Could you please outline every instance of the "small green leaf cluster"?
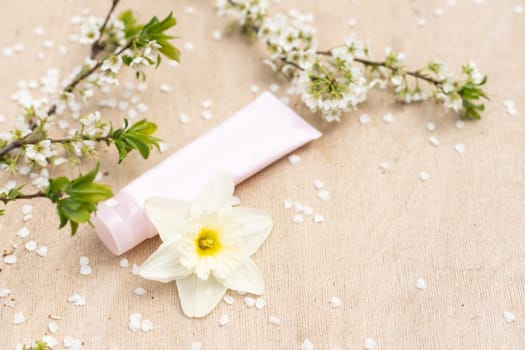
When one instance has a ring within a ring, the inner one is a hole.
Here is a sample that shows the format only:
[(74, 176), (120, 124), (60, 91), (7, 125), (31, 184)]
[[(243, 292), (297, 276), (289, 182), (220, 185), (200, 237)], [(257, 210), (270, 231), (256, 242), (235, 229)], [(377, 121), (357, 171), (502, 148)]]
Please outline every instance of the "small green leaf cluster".
[(461, 116), (460, 114), (461, 119), (473, 119), (477, 120), (481, 118), (480, 112), (484, 111), (484, 107), (485, 107), (483, 103), (475, 103), (483, 99), (489, 99), (481, 87), (487, 82), (487, 76), (484, 76), (480, 82), (476, 82), (469, 78), (466, 83), (464, 83), (458, 90), (458, 94), (462, 97), (463, 109)]
[(87, 222), (90, 223), (91, 214), (95, 212), (98, 203), (104, 200), (111, 198), (113, 194), (110, 187), (102, 184), (94, 183), (95, 178), (99, 170), (99, 163), (95, 168), (87, 174), (80, 176), (73, 180), (69, 180), (68, 178), (63, 176), (55, 178), (49, 180), (49, 186), (43, 194), (56, 204), (58, 214), (60, 221), (60, 229), (69, 223), (71, 228), (71, 234), (74, 235), (77, 231), (79, 224)]
[(52, 348), (48, 347), (48, 346), (46, 342), (36, 340), (38, 341), (35, 342), (35, 346), (28, 347), (24, 345), (23, 350), (49, 350)]
[(109, 134), (117, 149), (119, 154), (119, 163), (121, 163), (126, 157), (130, 151), (137, 150), (145, 160), (149, 157), (151, 149), (156, 148), (160, 151), (159, 141), (161, 140), (154, 136), (153, 136), (157, 129), (156, 124), (143, 119), (130, 126), (128, 124), (128, 120), (124, 119), (124, 127), (115, 130), (111, 130)]
[[(171, 44), (170, 40), (176, 37), (164, 33), (177, 24), (176, 20), (171, 13), (162, 20), (159, 20), (155, 15), (147, 24), (138, 24), (133, 11), (127, 10), (118, 17), (124, 24), (124, 31), (126, 39), (132, 43), (131, 47), (135, 52), (139, 52), (141, 56), (151, 65), (159, 65), (161, 61), (161, 55), (152, 55), (146, 51), (153, 43), (158, 45), (158, 52), (168, 59), (172, 60), (179, 61), (180, 57), (180, 52), (176, 47)], [(123, 55), (123, 61), (126, 65), (130, 66), (134, 58), (129, 55)], [(144, 78), (139, 72), (138, 76)]]

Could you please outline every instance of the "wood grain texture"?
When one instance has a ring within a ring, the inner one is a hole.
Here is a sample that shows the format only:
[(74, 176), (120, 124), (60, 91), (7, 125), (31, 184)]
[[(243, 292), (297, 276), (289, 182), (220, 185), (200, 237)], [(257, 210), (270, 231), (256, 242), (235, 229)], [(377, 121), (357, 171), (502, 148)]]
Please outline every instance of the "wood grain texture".
[[(348, 113), (342, 123), (325, 125), (294, 102), (299, 113), (325, 133), (321, 139), (297, 151), (303, 160), (293, 167), (284, 159), (237, 187), (243, 205), (265, 209), (275, 218), (275, 231), (254, 258), (266, 277), (268, 306), (264, 310), (247, 309), (238, 295), (233, 305), (220, 304), (210, 316), (198, 321), (183, 317), (174, 285), (143, 281), (118, 265), (119, 259), (106, 250), (92, 229), (86, 226), (72, 239), (66, 230), (60, 231), (52, 206), (44, 200), (34, 201), (34, 218), (26, 224), (21, 220), (21, 203), (14, 203), (1, 219), (0, 249), (7, 249), (15, 242), (18, 262), (13, 265), (0, 264), (0, 287), (9, 287), (17, 301), (14, 309), (4, 306), (6, 299), (0, 299), (0, 349), (14, 349), (18, 342), (40, 338), (47, 332), (48, 314), (62, 315), (56, 338), (70, 335), (83, 339), (86, 349), (189, 349), (192, 342), (201, 341), (206, 349), (298, 349), (305, 338), (311, 340), (317, 349), (361, 349), (365, 337), (374, 337), (382, 349), (523, 349), (525, 338), (525, 80), (524, 16), (513, 13), (513, 6), (524, 1), (485, 1), (481, 6), (465, 0), (452, 7), (438, 0), (301, 1), (290, 0), (274, 6), (275, 11), (295, 8), (315, 14), (321, 46), (328, 49), (353, 32), (370, 42), (377, 56), (386, 45), (405, 52), (411, 65), (421, 65), (434, 56), (448, 62), (454, 71), (472, 58), (489, 77), (487, 89), (491, 97), (482, 121), (470, 123), (462, 130), (455, 129), (453, 117), (431, 103), (409, 106), (397, 105), (389, 93), (373, 92), (360, 111)], [(259, 46), (251, 47), (237, 35), (218, 41), (211, 40), (212, 30), (225, 27), (226, 19), (216, 17), (210, 1), (152, 1), (124, 0), (118, 9), (135, 8), (142, 18), (173, 11), (180, 22), (175, 31), (179, 48), (186, 42), (194, 42), (196, 51), (183, 53), (181, 65), (176, 68), (165, 65), (148, 77), (149, 90), (141, 96), (151, 109), (144, 115), (161, 125), (159, 134), (175, 152), (254, 98), (248, 87), (255, 83), (264, 89), (277, 80), (261, 62), (265, 51)], [(0, 110), (7, 118), (1, 130), (7, 130), (21, 110), (9, 101), (18, 80), (38, 79), (48, 68), (57, 67), (65, 75), (88, 51), (69, 44), (70, 18), (86, 7), (103, 17), (110, 1), (19, 0), (2, 2), (0, 48), (24, 42), (25, 53), (1, 58)], [(102, 159), (102, 169), (110, 173), (103, 180), (118, 189), (165, 157), (155, 155), (145, 162), (133, 155), (118, 167), (112, 150)], [(324, 224), (292, 224), (292, 213), (281, 205), (286, 197), (310, 205), (327, 218)], [(15, 233), (25, 224), (32, 232), (30, 237), (50, 249), (44, 259), (23, 249), (23, 241)], [(126, 326), (131, 312), (140, 312), (155, 325), (151, 333), (131, 333)], [(156, 237), (123, 256), (138, 265), (160, 244)], [(318, 199), (311, 183), (317, 179), (324, 180), (332, 198), (324, 203)], [(437, 123), (436, 137), (442, 142), (438, 149), (429, 145), (425, 126), (429, 120)], [(89, 277), (80, 276), (78, 258), (87, 255), (95, 272)], [(214, 101), (212, 121), (202, 120), (200, 103), (207, 98)], [(506, 115), (502, 100), (515, 99), (520, 114), (517, 118)], [(85, 294), (87, 301), (83, 308), (65, 302), (72, 293)], [(514, 311), (518, 320), (511, 325), (502, 320), (504, 310)], [(343, 306), (333, 310), (327, 302), (334, 295), (342, 298)], [(26, 314), (25, 325), (12, 325), (14, 312)], [(364, 111), (372, 117), (370, 125), (359, 125), (358, 116)], [(414, 287), (418, 277), (425, 278), (429, 287), (422, 292)], [(222, 313), (228, 313), (231, 322), (225, 328), (217, 325)], [(460, 156), (452, 148), (457, 142), (466, 143), (466, 153)], [(383, 160), (392, 163), (392, 170), (384, 174), (377, 168)], [(157, 89), (160, 83), (172, 84), (174, 90), (165, 95)], [(283, 319), (280, 327), (267, 324), (270, 314)], [(393, 124), (382, 123), (381, 116), (390, 112), (396, 117)], [(142, 285), (149, 292), (141, 298), (133, 294), (133, 289)], [(184, 125), (177, 119), (182, 112), (191, 115), (191, 123)], [(32, 30), (39, 24), (46, 30), (42, 37), (33, 37)], [(423, 183), (417, 179), (420, 171), (427, 171), (432, 179)], [(55, 47), (47, 50), (40, 43), (46, 38), (54, 41)], [(58, 54), (57, 45), (67, 44), (68, 55)], [(418, 16), (429, 20), (422, 29), (415, 23)], [(354, 31), (346, 24), (349, 17), (358, 19)], [(432, 14), (437, 6), (446, 10), (439, 19)], [(195, 15), (184, 12), (186, 5), (196, 6)], [(46, 54), (43, 61), (34, 60), (38, 51)], [(278, 95), (285, 95), (284, 81)], [(119, 113), (104, 111), (117, 119)]]

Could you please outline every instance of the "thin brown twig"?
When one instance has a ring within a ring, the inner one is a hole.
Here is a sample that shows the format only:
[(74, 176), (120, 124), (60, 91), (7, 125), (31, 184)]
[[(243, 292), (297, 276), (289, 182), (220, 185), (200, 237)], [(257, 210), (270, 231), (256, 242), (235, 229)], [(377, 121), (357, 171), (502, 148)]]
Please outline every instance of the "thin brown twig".
[[(31, 194), (22, 194), (16, 197), (16, 199), (25, 199), (44, 198), (48, 198), (43, 191), (39, 191)], [(8, 195), (4, 195), (0, 196), (0, 201), (6, 204), (15, 199), (10, 199), (6, 196)]]
[(91, 59), (94, 59), (100, 51), (104, 48), (100, 43), (107, 25), (111, 16), (114, 11), (120, 0), (113, 0), (112, 5), (99, 31), (100, 34), (98, 39), (93, 43), (91, 53)]
[[(18, 148), (27, 143), (25, 143), (33, 134), (37, 126), (34, 120), (29, 120), (29, 126), (31, 133), (27, 135), (22, 139), (13, 141), (1, 149), (0, 150), (0, 159), (13, 150)], [(112, 5), (107, 15), (103, 24), (100, 29), (100, 38), (92, 45), (91, 58), (94, 58), (100, 51), (100, 40), (106, 27), (111, 15), (114, 11), (120, 0), (112, 0)], [(100, 60), (94, 67), (78, 76), (64, 88), (63, 92), (70, 92), (84, 79), (101, 67), (103, 60)], [(56, 113), (57, 105), (53, 104), (47, 111), (47, 116), (51, 116)], [(127, 45), (115, 54), (119, 55), (131, 46), (133, 42), (131, 40)], [(98, 50), (95, 54), (92, 53)]]
[[(373, 61), (361, 58), (354, 58), (354, 61), (358, 62), (367, 66), (380, 67), (384, 67), (393, 70), (395, 69), (389, 66), (383, 60), (382, 62), (378, 61)], [(406, 71), (405, 73), (418, 79), (424, 80), (428, 82), (437, 86), (440, 86), (442, 83), (417, 71)], [(331, 51), (317, 51), (316, 53), (320, 55), (329, 56), (331, 55)]]

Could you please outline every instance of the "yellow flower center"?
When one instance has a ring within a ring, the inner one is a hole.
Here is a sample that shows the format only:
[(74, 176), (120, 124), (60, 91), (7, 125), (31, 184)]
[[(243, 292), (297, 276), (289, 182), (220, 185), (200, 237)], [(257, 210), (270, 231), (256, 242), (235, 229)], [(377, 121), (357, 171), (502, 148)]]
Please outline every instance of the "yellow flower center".
[(212, 229), (206, 228), (202, 228), (195, 240), (195, 244), (197, 252), (199, 256), (211, 256), (217, 253), (222, 247), (219, 237), (218, 231)]

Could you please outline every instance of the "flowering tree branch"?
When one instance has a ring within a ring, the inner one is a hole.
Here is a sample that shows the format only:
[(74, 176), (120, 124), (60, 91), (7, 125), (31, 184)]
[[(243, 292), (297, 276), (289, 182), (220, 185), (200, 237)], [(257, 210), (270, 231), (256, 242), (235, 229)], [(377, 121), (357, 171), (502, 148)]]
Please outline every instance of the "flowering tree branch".
[[(128, 66), (135, 71), (137, 78), (145, 79), (145, 70), (151, 66), (159, 66), (162, 56), (172, 60), (179, 60), (179, 51), (170, 42), (174, 37), (164, 33), (177, 24), (171, 13), (161, 20), (156, 17), (141, 25), (130, 10), (126, 11), (117, 18), (112, 14), (120, 0), (112, 0), (112, 5), (104, 20), (93, 17), (85, 18), (80, 28), (81, 34), (80, 43), (91, 45), (90, 57), (72, 74), (72, 78), (52, 100), (51, 106), (45, 109), (45, 103), (38, 100), (29, 105), (25, 104), (26, 112), (23, 119), (19, 120), (15, 128), (8, 133), (0, 133), (0, 169), (31, 176), (33, 182), (29, 184), (36, 187), (38, 191), (27, 193), (21, 192), (28, 184), (17, 185), (11, 180), (0, 192), (0, 202), (6, 204), (21, 199), (47, 198), (56, 205), (61, 227), (70, 224), (72, 234), (76, 233), (79, 224), (89, 221), (99, 202), (110, 198), (113, 194), (110, 187), (95, 182), (99, 165), (87, 174), (71, 179), (61, 176), (50, 179), (47, 166), (61, 164), (66, 159), (57, 156), (62, 152), (74, 163), (79, 163), (82, 158), (96, 155), (97, 144), (114, 145), (119, 155), (119, 163), (131, 152), (135, 150), (144, 158), (148, 158), (153, 147), (160, 151), (159, 139), (153, 135), (157, 129), (155, 124), (144, 119), (130, 125), (125, 118), (123, 127), (114, 128), (103, 120), (99, 111), (88, 113), (82, 112), (82, 104), (77, 101), (77, 97), (87, 100), (94, 94), (93, 90), (117, 84), (117, 74), (123, 65)], [(69, 111), (79, 123), (79, 130), (71, 129), (68, 137), (51, 137), (50, 133), (54, 115), (62, 115)], [(95, 60), (100, 53), (105, 53), (101, 59)]]
[[(351, 37), (343, 44), (330, 50), (318, 50), (315, 35), (316, 30), (311, 24), (313, 20), (312, 15), (303, 15), (294, 11), (288, 16), (280, 14), (270, 17), (265, 0), (218, 0), (219, 13), (228, 14), (235, 19), (243, 34), (251, 40), (259, 38), (266, 45), (271, 57), (265, 61), (274, 70), (292, 79), (293, 89), (313, 112), (320, 112), (322, 118), (328, 121), (339, 121), (343, 113), (355, 108), (366, 99), (369, 90), (377, 86), (381, 88), (391, 87), (399, 101), (407, 103), (415, 102), (431, 98), (440, 103), (446, 108), (455, 110), (462, 119), (479, 119), (485, 105), (479, 101), (488, 98), (482, 88), (487, 79), (478, 70), (473, 62), (463, 65), (460, 77), (455, 78), (449, 74), (446, 65), (437, 61), (432, 61), (423, 68), (416, 70), (408, 70), (404, 62), (404, 54), (387, 49), (385, 58), (381, 61), (370, 59), (370, 50), (366, 44)], [(420, 80), (429, 83), (427, 87), (420, 87)]]

